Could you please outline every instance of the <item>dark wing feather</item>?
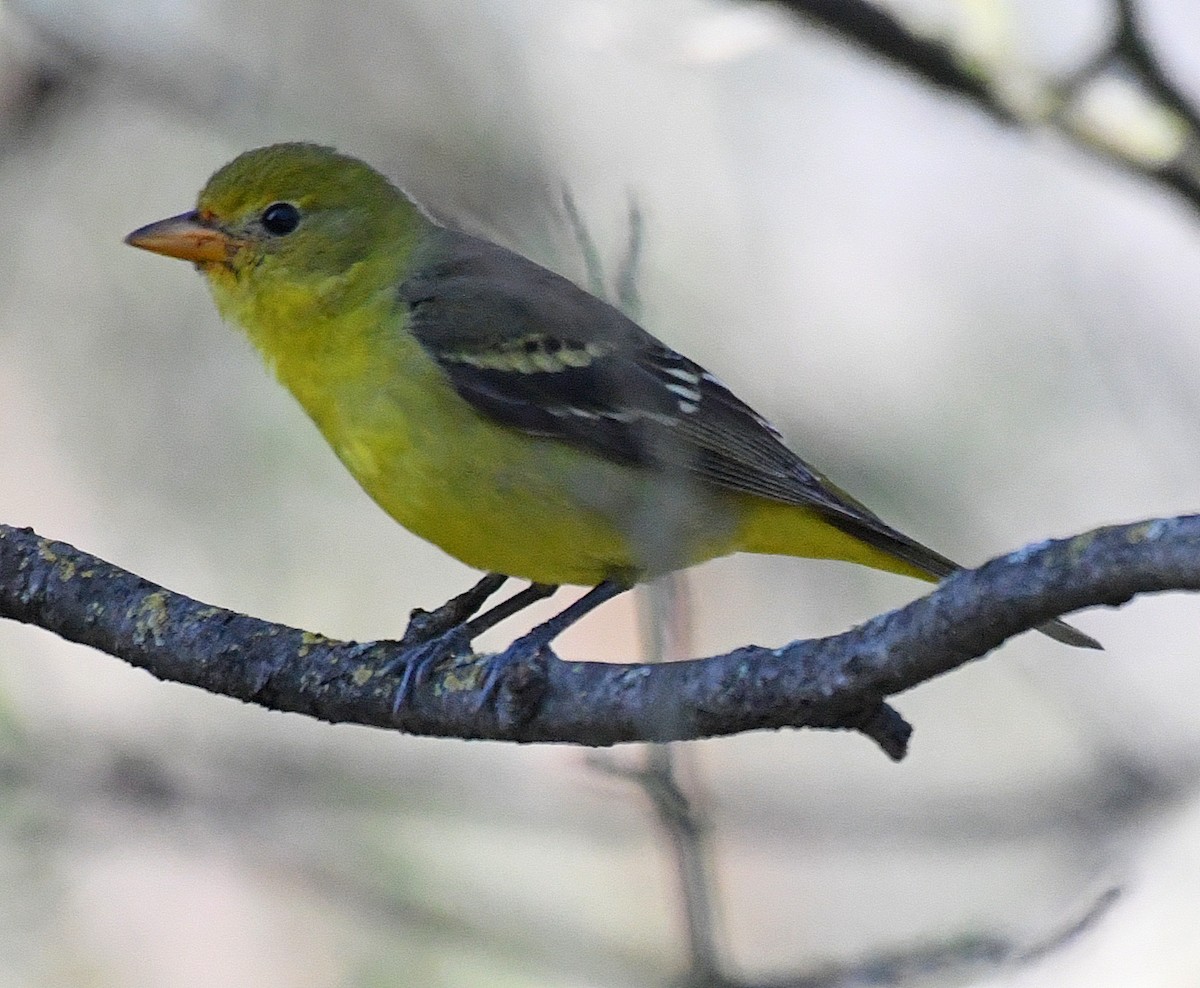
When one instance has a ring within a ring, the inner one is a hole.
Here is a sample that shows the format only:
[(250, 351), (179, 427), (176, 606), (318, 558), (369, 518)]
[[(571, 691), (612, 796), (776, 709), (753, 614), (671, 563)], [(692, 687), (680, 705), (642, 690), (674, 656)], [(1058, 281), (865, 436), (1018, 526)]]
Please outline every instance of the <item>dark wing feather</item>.
[(447, 375), (460, 395), (483, 413), (504, 424), (530, 433), (561, 439), (623, 463), (651, 465), (656, 415), (668, 415), (675, 408), (669, 393), (628, 359), (649, 337), (629, 319), (564, 278), (494, 244), (448, 230), (440, 230), (415, 261), (419, 272), (401, 285), (400, 296), (409, 306), (411, 331)]
[(619, 462), (686, 471), (718, 487), (821, 510), (831, 524), (940, 577), (956, 568), (955, 564), (897, 532), (802, 461), (784, 443), (776, 430), (703, 368), (662, 344), (618, 311), (567, 280), (504, 248), (454, 231), (440, 229), (415, 258), (417, 273), (400, 286), (400, 296), (410, 309), (410, 330), (445, 372), (459, 394), (482, 413), (512, 428), (561, 440)]

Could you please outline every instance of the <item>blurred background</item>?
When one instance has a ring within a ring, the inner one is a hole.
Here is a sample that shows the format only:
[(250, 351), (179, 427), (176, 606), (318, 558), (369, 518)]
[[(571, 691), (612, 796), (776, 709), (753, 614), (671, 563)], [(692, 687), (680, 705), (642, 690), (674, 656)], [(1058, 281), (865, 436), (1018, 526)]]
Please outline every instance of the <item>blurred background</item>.
[[(435, 606), (477, 575), (394, 525), (356, 486), (241, 337), (222, 326), (196, 273), (121, 245), (133, 227), (189, 208), (209, 173), (241, 150), (282, 139), (316, 139), (371, 161), (430, 207), (578, 279), (586, 267), (561, 203), (569, 189), (611, 281), (627, 252), (631, 202), (642, 212), (641, 322), (705, 365), (776, 423), (799, 452), (904, 531), (971, 565), (1034, 540), (1197, 507), (1200, 241), (1196, 202), (1160, 181), (1166, 164), (1188, 179), (1198, 143), (1187, 117), (1107, 54), (1119, 17), (1132, 11), (1172, 83), (1200, 97), (1200, 8), (1187, 0), (908, 0), (879, 8), (981, 83), (985, 101), (953, 94), (781, 6), (701, 0), (300, 0), (0, 0), (0, 522), (34, 527), (203, 601), (348, 639), (397, 636), (412, 606)], [(0, 624), (0, 986), (610, 986), (671, 984), (689, 965), (675, 864), (644, 792), (573, 749), (414, 739), (273, 713), (168, 683), (38, 630)], [(806, 732), (759, 734), (682, 747), (683, 782), (709, 819), (719, 954), (730, 975), (750, 984), (898, 983), (1189, 986), (1200, 983), (1199, 605), (1176, 594), (1078, 618), (1108, 651), (1084, 654), (1033, 636), (897, 700), (917, 730), (908, 759), (896, 766), (860, 736)], [(690, 572), (695, 654), (837, 632), (921, 593), (915, 582), (833, 563), (738, 556)], [(559, 643), (565, 656), (628, 660), (641, 655), (634, 600), (610, 603)], [(630, 748), (605, 756), (623, 766), (641, 757)]]

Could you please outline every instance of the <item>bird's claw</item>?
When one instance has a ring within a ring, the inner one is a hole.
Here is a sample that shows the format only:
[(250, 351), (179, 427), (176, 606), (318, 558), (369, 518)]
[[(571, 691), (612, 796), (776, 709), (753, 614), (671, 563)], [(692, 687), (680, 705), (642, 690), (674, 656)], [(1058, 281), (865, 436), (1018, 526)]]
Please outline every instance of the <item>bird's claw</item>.
[(423, 643), (407, 649), (384, 671), (391, 671), (402, 661), (405, 667), (393, 698), (392, 712), (394, 716), (410, 701), (415, 691), (428, 676), (439, 662), (448, 657), (457, 655), (470, 646), (470, 638), (465, 626), (459, 625), (441, 633)]
[(498, 697), (501, 684), (510, 677), (510, 671), (519, 667), (533, 668), (547, 651), (548, 646), (545, 642), (520, 639), (501, 652), (488, 658), (486, 675), (480, 687), (476, 711), (481, 711), (484, 707), (495, 703)]

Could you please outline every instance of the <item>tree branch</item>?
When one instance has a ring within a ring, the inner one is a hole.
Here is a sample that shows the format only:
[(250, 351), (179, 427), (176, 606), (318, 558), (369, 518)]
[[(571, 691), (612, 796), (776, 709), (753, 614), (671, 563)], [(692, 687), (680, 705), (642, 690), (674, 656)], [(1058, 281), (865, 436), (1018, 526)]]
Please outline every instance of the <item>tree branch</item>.
[[(874, 5), (870, 0), (769, 0), (805, 20), (879, 58), (908, 71), (934, 87), (969, 101), (1000, 123), (1027, 129), (1048, 125), (1079, 148), (1116, 167), (1138, 174), (1181, 196), (1194, 212), (1200, 209), (1200, 111), (1164, 68), (1155, 48), (1143, 30), (1136, 0), (1111, 0), (1114, 26), (1111, 40), (1062, 86), (1044, 77), (1033, 85), (1038, 98), (1029, 98), (1029, 78), (1022, 80), (1022, 100), (1013, 102), (994, 66), (986, 66), (970, 53), (956, 49), (952, 40), (923, 37), (905, 24), (903, 14)], [(1155, 146), (1153, 154), (1127, 140), (1126, 135), (1112, 131), (1112, 124), (1085, 126), (1065, 111), (1097, 76), (1121, 69), (1135, 81), (1149, 103), (1171, 115), (1178, 124), (1179, 136), (1168, 148)]]
[(0, 616), (40, 627), (108, 653), (157, 676), (276, 709), (424, 735), (531, 742), (555, 741), (600, 746), (624, 742), (696, 739), (767, 728), (802, 727), (861, 730), (895, 759), (903, 756), (910, 729), (884, 699), (986, 654), (1011, 636), (1081, 607), (1122, 604), (1140, 592), (1200, 589), (1200, 515), (1098, 529), (1073, 538), (1036, 544), (952, 577), (920, 600), (832, 638), (794, 642), (777, 649), (748, 646), (723, 655), (661, 665), (558, 661), (552, 658), (507, 670), (493, 703), (482, 704), (479, 689), (486, 675), (486, 656), (450, 653), (399, 710), (392, 703), (407, 660), (421, 649), (384, 641), (356, 645), (196, 602), (68, 545), (40, 538), (31, 530), (0, 525)]
[(944, 43), (921, 37), (905, 26), (899, 18), (865, 0), (772, 0), (775, 4), (920, 77), (935, 87), (969, 99), (1001, 123), (1016, 124), (1019, 118), (993, 94), (987, 82), (965, 68), (956, 54)]

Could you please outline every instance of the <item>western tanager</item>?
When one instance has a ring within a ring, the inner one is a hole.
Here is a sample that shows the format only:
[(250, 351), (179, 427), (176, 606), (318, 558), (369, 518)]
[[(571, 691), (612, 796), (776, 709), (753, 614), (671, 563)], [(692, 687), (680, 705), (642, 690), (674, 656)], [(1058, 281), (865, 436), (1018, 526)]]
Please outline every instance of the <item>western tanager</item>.
[[(241, 327), (367, 493), (396, 521), (474, 568), (533, 581), (528, 589), (458, 628), (467, 637), (564, 583), (591, 586), (591, 592), (517, 644), (537, 650), (583, 613), (639, 581), (735, 551), (839, 559), (935, 582), (959, 567), (894, 529), (791, 452), (773, 427), (700, 366), (654, 338), (615, 308), (513, 251), (437, 224), (379, 172), (358, 160), (312, 144), (288, 143), (246, 152), (213, 174), (193, 210), (141, 228), (126, 238), (134, 246), (193, 262), (206, 278), (222, 316)], [(1071, 646), (1100, 647), (1093, 639), (1057, 620), (1039, 629)], [(502, 579), (482, 580), (476, 609)]]

